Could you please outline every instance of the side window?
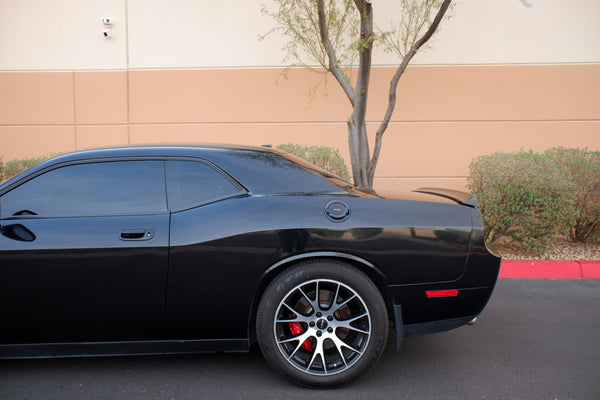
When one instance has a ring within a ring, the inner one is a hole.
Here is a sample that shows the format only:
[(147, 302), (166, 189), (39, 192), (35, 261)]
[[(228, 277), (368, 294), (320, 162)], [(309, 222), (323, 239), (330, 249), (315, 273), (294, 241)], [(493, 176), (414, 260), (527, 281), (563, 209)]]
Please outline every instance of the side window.
[(241, 193), (241, 189), (226, 177), (210, 166), (201, 162), (181, 160), (174, 160), (172, 161), (167, 161), (167, 182), (168, 202), (170, 210), (179, 210), (192, 207), (213, 200), (221, 199)]
[(28, 181), (5, 194), (0, 200), (3, 216), (20, 215), (36, 215), (48, 217), (65, 216), (89, 216), (135, 214), (162, 212), (166, 211), (166, 199), (163, 161), (119, 161), (115, 162), (102, 162), (72, 165), (52, 170)]

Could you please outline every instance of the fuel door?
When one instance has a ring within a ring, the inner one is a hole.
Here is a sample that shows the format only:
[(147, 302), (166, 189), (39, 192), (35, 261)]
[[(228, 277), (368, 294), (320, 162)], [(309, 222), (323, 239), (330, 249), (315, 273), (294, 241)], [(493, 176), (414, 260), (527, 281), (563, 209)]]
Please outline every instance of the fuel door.
[(350, 214), (350, 209), (348, 205), (343, 202), (336, 200), (327, 203), (324, 210), (326, 217), (332, 221), (337, 222), (341, 222), (347, 219)]

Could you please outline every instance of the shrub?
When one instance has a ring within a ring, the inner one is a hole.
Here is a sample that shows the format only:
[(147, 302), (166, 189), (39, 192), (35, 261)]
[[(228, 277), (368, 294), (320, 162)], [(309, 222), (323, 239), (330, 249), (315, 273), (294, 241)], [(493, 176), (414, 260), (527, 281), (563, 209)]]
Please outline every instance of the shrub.
[(0, 161), (0, 181), (7, 180), (44, 161), (48, 159), (49, 155), (36, 158), (11, 160), (5, 163), (3, 166)]
[(282, 144), (277, 146), (278, 149), (299, 157), (329, 172), (334, 175), (338, 176), (345, 180), (350, 181), (350, 176), (346, 165), (338, 150), (325, 146), (307, 146), (289, 143), (287, 144)]
[(508, 239), (507, 247), (527, 252), (540, 252), (546, 249), (549, 239), (556, 234), (567, 234), (576, 219), (577, 213), (575, 206), (574, 184), (570, 179), (569, 173), (543, 154), (521, 151), (516, 153), (496, 153), (475, 158), (470, 166), (470, 175), (468, 179), (468, 187), (478, 198), (486, 231), (486, 238), (490, 243), (500, 238)]
[(548, 150), (543, 154), (547, 157), (554, 163), (564, 169), (569, 175), (575, 187), (574, 193), (577, 211), (577, 215), (574, 223), (569, 232), (569, 236), (572, 240), (579, 241), (583, 241), (589, 237), (596, 231), (600, 230), (600, 151), (593, 152), (585, 149), (557, 147)]

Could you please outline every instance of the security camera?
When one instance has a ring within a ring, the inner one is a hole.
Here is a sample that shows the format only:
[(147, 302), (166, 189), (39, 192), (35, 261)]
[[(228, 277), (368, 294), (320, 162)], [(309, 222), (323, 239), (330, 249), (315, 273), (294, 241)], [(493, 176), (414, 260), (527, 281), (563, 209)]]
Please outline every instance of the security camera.
[(102, 31), (104, 37), (106, 38), (110, 38), (112, 36), (110, 31), (106, 29), (104, 31), (103, 29), (103, 33)]

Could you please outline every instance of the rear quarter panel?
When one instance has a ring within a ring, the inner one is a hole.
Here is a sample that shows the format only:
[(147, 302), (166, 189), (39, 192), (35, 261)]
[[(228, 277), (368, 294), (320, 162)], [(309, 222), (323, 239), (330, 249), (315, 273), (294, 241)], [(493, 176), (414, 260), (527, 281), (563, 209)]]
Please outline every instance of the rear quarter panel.
[[(325, 251), (339, 252), (361, 258), (376, 267), (390, 285), (456, 280), (463, 274), (468, 252), (471, 227), (471, 215), (469, 208), (458, 205), (358, 197), (321, 195), (312, 196), (286, 195), (282, 196), (240, 196), (173, 214), (171, 224), (171, 243), (165, 336), (170, 339), (230, 337), (247, 337), (248, 319), (254, 296), (264, 274), (270, 267), (291, 257)], [(330, 200), (341, 200), (350, 207), (350, 216), (344, 222), (334, 222), (325, 217), (324, 208)], [(207, 324), (206, 321), (220, 321), (216, 324)]]
[(351, 208), (350, 218), (340, 223), (331, 222), (323, 229), (312, 229), (313, 239), (323, 247), (334, 251), (349, 252), (368, 261), (380, 269), (390, 285), (396, 285), (457, 280), (464, 272), (467, 257), (471, 232), (471, 214), (468, 207), (451, 204), (372, 198), (350, 198), (345, 201)]

